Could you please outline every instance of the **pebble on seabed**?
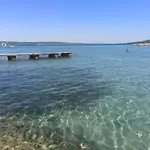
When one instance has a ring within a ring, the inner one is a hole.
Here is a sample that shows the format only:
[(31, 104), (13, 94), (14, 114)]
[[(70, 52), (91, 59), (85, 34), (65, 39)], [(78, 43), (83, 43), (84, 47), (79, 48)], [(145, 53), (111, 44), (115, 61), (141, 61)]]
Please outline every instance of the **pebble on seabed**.
[(142, 132), (140, 131), (135, 131), (135, 135), (136, 133), (140, 138), (142, 136)]
[(79, 145), (81, 146), (81, 150), (91, 150), (90, 147), (82, 143)]
[(8, 150), (10, 147), (8, 145), (4, 145), (3, 148), (3, 150)]
[(35, 134), (32, 135), (32, 140), (35, 140), (37, 137), (37, 135)]
[(58, 145), (54, 144), (50, 144), (52, 145), (49, 145), (50, 150), (51, 149), (58, 148)]
[(41, 146), (42, 150), (48, 150), (48, 147), (44, 144), (42, 145)]

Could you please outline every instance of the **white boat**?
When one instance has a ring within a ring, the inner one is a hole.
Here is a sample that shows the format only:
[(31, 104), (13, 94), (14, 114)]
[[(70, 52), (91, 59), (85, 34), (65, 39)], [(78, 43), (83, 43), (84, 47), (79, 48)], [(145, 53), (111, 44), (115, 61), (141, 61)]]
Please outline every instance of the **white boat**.
[(14, 47), (14, 45), (10, 45), (9, 47)]

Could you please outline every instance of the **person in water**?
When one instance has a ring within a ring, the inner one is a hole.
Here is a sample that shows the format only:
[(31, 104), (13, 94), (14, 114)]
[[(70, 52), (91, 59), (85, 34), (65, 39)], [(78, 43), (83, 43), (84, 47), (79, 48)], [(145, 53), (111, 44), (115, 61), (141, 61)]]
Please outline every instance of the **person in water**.
[(126, 48), (125, 52), (129, 52), (128, 48), (127, 50)]

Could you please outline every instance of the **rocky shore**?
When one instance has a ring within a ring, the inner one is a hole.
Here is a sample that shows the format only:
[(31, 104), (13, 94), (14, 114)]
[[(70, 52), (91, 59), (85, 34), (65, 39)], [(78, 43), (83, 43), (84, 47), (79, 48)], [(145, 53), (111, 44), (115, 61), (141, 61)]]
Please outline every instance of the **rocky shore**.
[[(94, 140), (86, 138), (85, 137), (82, 132), (83, 128), (82, 126), (78, 127), (80, 131), (75, 133), (70, 129), (72, 128), (67, 127), (63, 129), (58, 127), (52, 128), (48, 126), (42, 125), (44, 126), (39, 126), (31, 127), (29, 124), (27, 125), (23, 122), (12, 120), (11, 121), (5, 118), (0, 118), (0, 150), (99, 150), (99, 144), (94, 141)], [(101, 146), (102, 147), (106, 145)]]
[(0, 149), (3, 150), (91, 150), (95, 147), (92, 147), (91, 143), (87, 141), (79, 141), (79, 139), (76, 139), (76, 141), (67, 140), (60, 132), (61, 132), (61, 129), (56, 129), (59, 131), (48, 133), (50, 135), (42, 135), (39, 133), (37, 131), (24, 129), (23, 125), (22, 127), (21, 125), (20, 129), (9, 130), (0, 130)]

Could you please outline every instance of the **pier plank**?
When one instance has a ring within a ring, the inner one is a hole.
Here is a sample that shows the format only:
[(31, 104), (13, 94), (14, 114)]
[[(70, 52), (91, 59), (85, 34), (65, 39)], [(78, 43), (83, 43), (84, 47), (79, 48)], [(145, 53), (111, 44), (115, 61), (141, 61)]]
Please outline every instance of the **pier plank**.
[(36, 52), (32, 53), (8, 53), (0, 54), (0, 56), (23, 56), (36, 55), (46, 55), (55, 54), (53, 55), (64, 54), (62, 53), (67, 54), (71, 54), (71, 52)]
[(16, 60), (16, 57), (19, 56), (29, 56), (30, 59), (39, 59), (41, 55), (47, 55), (49, 59), (50, 58), (54, 58), (59, 56), (60, 57), (67, 57), (72, 53), (70, 52), (36, 52), (32, 53), (6, 53), (0, 54), (0, 56), (7, 56), (8, 60)]

